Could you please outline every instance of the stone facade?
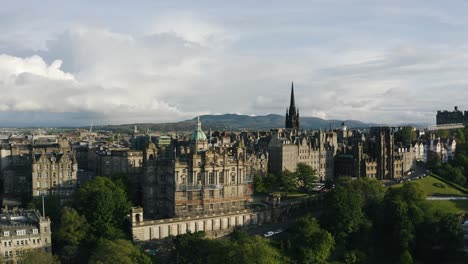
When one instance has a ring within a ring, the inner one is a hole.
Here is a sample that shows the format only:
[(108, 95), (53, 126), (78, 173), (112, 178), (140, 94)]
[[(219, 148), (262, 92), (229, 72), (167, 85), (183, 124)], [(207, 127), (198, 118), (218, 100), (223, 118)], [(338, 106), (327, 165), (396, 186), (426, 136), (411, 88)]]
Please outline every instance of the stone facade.
[(175, 236), (191, 232), (204, 231), (208, 237), (213, 238), (221, 237), (230, 234), (236, 228), (249, 225), (261, 224), (272, 221), (272, 211), (265, 211), (255, 212), (247, 209), (234, 211), (217, 212), (217, 213), (212, 212), (201, 215), (155, 220), (148, 220), (144, 221), (143, 212), (143, 208), (133, 208), (132, 213), (132, 236), (134, 242), (139, 242), (151, 240), (163, 239), (171, 236)]
[(326, 132), (322, 131), (314, 132), (308, 134), (304, 132), (297, 135), (291, 130), (273, 129), (270, 142), (268, 146), (269, 160), (269, 167), (268, 171), (272, 173), (278, 174), (286, 170), (294, 172), (298, 163), (304, 163), (315, 169), (320, 180), (334, 179), (334, 158), (338, 144), (336, 132)]
[(196, 215), (245, 209), (252, 200), (253, 188), (252, 184), (253, 180), (251, 162), (248, 158), (245, 146), (239, 141), (230, 146), (209, 146), (207, 137), (201, 130), (201, 124), (199, 121), (198, 128), (192, 134), (189, 141), (173, 139), (170, 144), (155, 144), (150, 142), (144, 154), (144, 175), (142, 181), (142, 203), (146, 214), (153, 219)]
[(32, 164), (32, 179), (31, 183), (32, 191), (32, 196), (53, 195), (58, 195), (63, 197), (67, 197), (73, 194), (77, 187), (77, 180), (78, 164), (73, 154), (71, 153), (66, 154), (60, 153), (61, 154), (53, 153), (43, 153), (41, 154), (34, 154)]
[(0, 263), (20, 263), (19, 258), (29, 251), (34, 250), (42, 250), (49, 253), (52, 253), (51, 249), (52, 245), (51, 236), (50, 222), (49, 218), (41, 217), (37, 211), (29, 210), (25, 211), (7, 211), (0, 214)]

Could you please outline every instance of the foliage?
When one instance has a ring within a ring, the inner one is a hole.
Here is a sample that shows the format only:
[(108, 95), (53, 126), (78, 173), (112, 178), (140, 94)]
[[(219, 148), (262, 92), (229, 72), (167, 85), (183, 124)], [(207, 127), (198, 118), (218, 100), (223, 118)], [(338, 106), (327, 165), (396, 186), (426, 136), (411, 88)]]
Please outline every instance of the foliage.
[(57, 257), (45, 252), (41, 250), (33, 250), (28, 252), (23, 256), (21, 258), (21, 263), (26, 264), (58, 264), (60, 263)]
[(282, 172), (280, 179), (280, 188), (287, 192), (293, 192), (291, 191), (302, 192), (311, 192), (314, 186), (314, 182), (318, 179), (316, 171), (310, 166), (304, 163), (298, 163), (297, 167), (295, 172), (293, 172), (286, 170)]
[(364, 205), (364, 200), (358, 190), (351, 188), (351, 185), (338, 185), (336, 188), (326, 194), (324, 202), (324, 209), (320, 221), (325, 228), (332, 233), (335, 238), (339, 241), (345, 240), (349, 234), (357, 230), (364, 221), (364, 214), (362, 209)]
[(284, 258), (279, 251), (270, 245), (268, 240), (258, 236), (252, 237), (240, 232), (233, 234), (231, 240), (213, 240), (205, 239), (203, 231), (181, 235), (173, 238), (174, 246), (174, 262), (183, 264), (186, 263), (224, 263), (228, 264), (241, 263), (283, 263)]
[(267, 191), (267, 190), (264, 183), (263, 176), (258, 174), (257, 173), (254, 177), (254, 187), (255, 193), (266, 193)]
[(113, 241), (103, 239), (99, 241), (97, 247), (90, 259), (89, 263), (104, 264), (111, 264), (115, 263), (128, 264), (138, 263), (145, 264), (150, 264), (151, 262), (150, 258), (143, 253), (138, 246), (133, 245), (129, 240), (118, 239)]
[(286, 170), (282, 172), (281, 177), (281, 185), (284, 190), (284, 191), (289, 192), (295, 191), (297, 188), (297, 175), (294, 173), (287, 170)]
[(73, 208), (68, 207), (64, 207), (62, 211), (61, 223), (60, 227), (58, 231), (58, 237), (62, 244), (70, 246), (79, 246), (82, 241), (86, 237), (88, 229), (88, 224), (84, 216), (78, 214), (78, 212)]
[(395, 136), (395, 142), (398, 142), (407, 143), (415, 141), (417, 137), (416, 132), (413, 127), (410, 127), (406, 126), (404, 127), (403, 127), (395, 133), (394, 138)]
[(305, 192), (311, 192), (314, 186), (313, 183), (318, 179), (316, 171), (310, 166), (304, 163), (299, 163), (297, 164), (296, 175), (299, 189)]
[(333, 236), (328, 231), (321, 229), (317, 220), (309, 215), (298, 220), (292, 231), (291, 237), (291, 243), (295, 246), (290, 249), (292, 257), (297, 260), (298, 263), (326, 263), (326, 262), (330, 255), (335, 243)]
[(97, 238), (116, 239), (126, 237), (123, 231), (126, 225), (126, 219), (127, 215), (130, 210), (131, 205), (127, 198), (125, 191), (121, 188), (113, 183), (109, 178), (103, 177), (95, 177), (94, 179), (85, 183), (77, 192), (75, 203), (77, 211), (84, 215), (88, 222), (90, 227), (90, 234)]
[(388, 250), (387, 257), (396, 261), (395, 256), (400, 256), (400, 262), (404, 259), (406, 263), (412, 263), (407, 255), (413, 249), (416, 236), (416, 226), (422, 224), (425, 219), (424, 213), (427, 212), (428, 205), (425, 200), (425, 196), (415, 183), (407, 182), (400, 188), (392, 188), (388, 190), (384, 198), (382, 234), (383, 240)]

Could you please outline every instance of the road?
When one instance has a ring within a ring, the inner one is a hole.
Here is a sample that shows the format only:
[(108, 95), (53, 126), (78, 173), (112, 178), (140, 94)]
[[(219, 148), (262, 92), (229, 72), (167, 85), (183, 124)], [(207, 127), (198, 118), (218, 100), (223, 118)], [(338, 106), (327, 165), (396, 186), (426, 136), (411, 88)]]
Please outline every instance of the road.
[(402, 182), (420, 179), (421, 178), (426, 176), (430, 174), (426, 171), (426, 168), (422, 166), (416, 165), (415, 171), (410, 175), (407, 176), (399, 181), (393, 180), (384, 180), (382, 181), (385, 186), (387, 187), (398, 184)]
[(429, 196), (425, 199), (430, 200), (468, 200), (468, 197), (454, 196), (446, 196), (442, 197), (438, 196)]

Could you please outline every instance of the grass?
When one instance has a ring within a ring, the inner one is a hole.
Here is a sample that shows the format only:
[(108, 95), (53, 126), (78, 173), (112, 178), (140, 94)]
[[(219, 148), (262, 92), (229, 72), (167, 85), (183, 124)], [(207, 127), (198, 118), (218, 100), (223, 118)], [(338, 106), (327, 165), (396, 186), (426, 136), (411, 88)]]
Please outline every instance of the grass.
[(445, 213), (451, 213), (468, 212), (468, 200), (452, 200), (454, 201), (447, 200), (439, 201), (432, 200), (430, 203), (432, 207), (431, 210), (435, 211), (437, 210), (441, 211)]
[[(417, 180), (413, 180), (413, 182), (417, 184), (422, 191), (428, 196), (446, 196), (450, 195), (457, 196), (465, 196), (467, 195), (463, 192), (449, 185), (442, 181), (431, 176), (430, 176), (425, 177), (425, 178)], [(398, 185), (394, 185), (390, 188), (398, 187), (397, 188), (402, 186), (402, 184), (396, 184)]]

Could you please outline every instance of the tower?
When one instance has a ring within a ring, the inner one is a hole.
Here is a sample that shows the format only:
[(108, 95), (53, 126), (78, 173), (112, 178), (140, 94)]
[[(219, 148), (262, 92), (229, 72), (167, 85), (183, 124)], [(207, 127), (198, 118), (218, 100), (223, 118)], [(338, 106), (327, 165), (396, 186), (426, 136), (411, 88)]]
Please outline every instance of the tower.
[(299, 109), (296, 108), (295, 104), (294, 91), (294, 87), (292, 82), (291, 89), (291, 93), (290, 104), (289, 109), (286, 110), (286, 114), (285, 127), (288, 129), (292, 129), (297, 131), (299, 128)]

